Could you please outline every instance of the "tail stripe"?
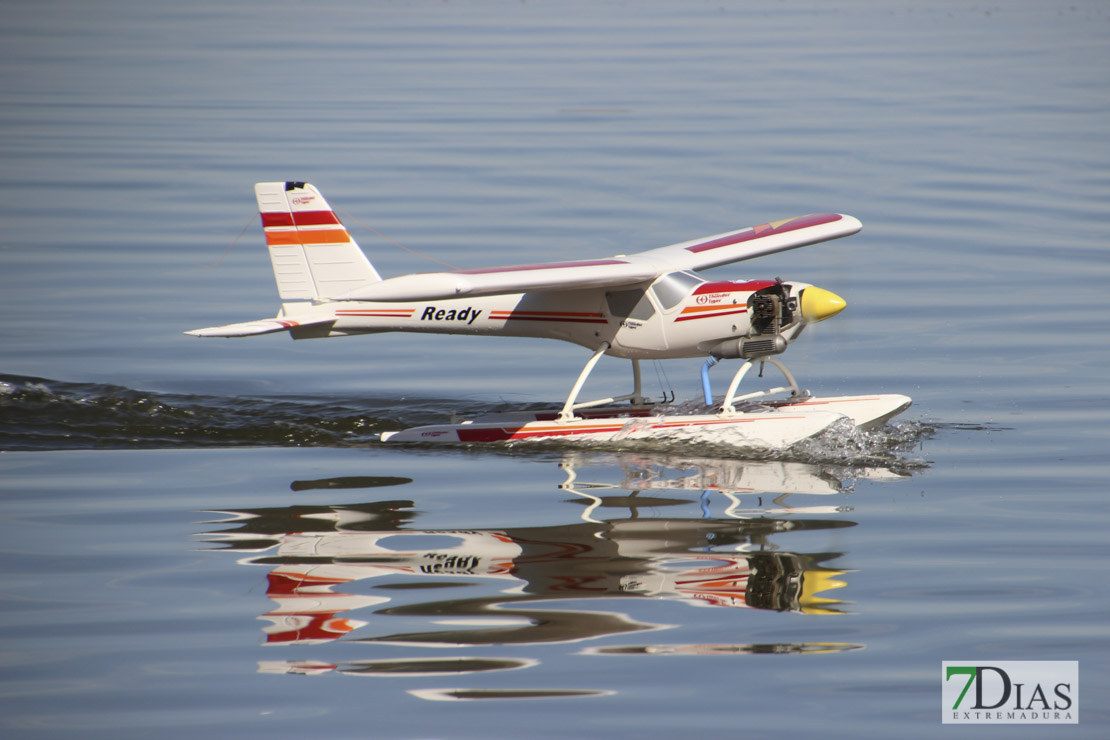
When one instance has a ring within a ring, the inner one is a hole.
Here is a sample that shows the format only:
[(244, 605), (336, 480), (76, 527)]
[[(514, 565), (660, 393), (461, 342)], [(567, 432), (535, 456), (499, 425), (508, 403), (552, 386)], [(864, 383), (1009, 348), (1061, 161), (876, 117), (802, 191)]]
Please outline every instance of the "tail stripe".
[(278, 212), (270, 213), (262, 213), (263, 224), (264, 228), (303, 226), (334, 225), (341, 225), (340, 221), (332, 211), (303, 211), (305, 212), (285, 213)]
[(288, 245), (333, 244), (343, 244), (351, 241), (349, 233), (345, 230), (290, 231), (274, 231), (266, 230), (266, 238), (268, 246)]

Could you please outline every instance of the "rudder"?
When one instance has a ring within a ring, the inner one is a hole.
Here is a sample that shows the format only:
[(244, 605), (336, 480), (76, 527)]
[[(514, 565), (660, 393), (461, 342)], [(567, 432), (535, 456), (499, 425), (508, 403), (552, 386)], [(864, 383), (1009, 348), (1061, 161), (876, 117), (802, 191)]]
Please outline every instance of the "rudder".
[(267, 244), (280, 296), (284, 300), (310, 300), (314, 298), (338, 298), (363, 285), (381, 281), (380, 276), (321, 194), (313, 185), (300, 182), (256, 183), (255, 190)]

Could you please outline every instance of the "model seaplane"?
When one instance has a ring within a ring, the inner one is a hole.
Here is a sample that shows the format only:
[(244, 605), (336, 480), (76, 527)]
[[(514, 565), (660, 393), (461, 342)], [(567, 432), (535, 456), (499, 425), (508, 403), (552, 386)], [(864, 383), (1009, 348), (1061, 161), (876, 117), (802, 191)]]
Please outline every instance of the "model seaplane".
[[(827, 213), (797, 217), (636, 253), (605, 258), (433, 272), (382, 279), (316, 187), (302, 182), (257, 183), (255, 190), (282, 306), (276, 317), (186, 332), (199, 337), (238, 337), (287, 332), (295, 339), (324, 338), (396, 331), (558, 339), (583, 346), (593, 352), (560, 409), (495, 414), (381, 434), (382, 440), (469, 443), (558, 438), (604, 441), (653, 438), (706, 440), (754, 448), (782, 448), (816, 435), (843, 419), (863, 428), (879, 425), (910, 406), (910, 398), (898, 394), (817, 398), (802, 390), (779, 357), (808, 325), (830, 318), (845, 308), (845, 300), (824, 289), (796, 281), (768, 280), (710, 281), (694, 272), (855, 234), (862, 224), (850, 215)], [(690, 413), (650, 401), (642, 394), (640, 360), (707, 357), (702, 373), (705, 405)], [(591, 371), (603, 354), (632, 361), (633, 389), (624, 395), (582, 402), (577, 399)], [(737, 395), (743, 376), (756, 364), (770, 364), (781, 371), (788, 385)], [(743, 360), (721, 402), (715, 404), (708, 377), (709, 366), (723, 359)]]

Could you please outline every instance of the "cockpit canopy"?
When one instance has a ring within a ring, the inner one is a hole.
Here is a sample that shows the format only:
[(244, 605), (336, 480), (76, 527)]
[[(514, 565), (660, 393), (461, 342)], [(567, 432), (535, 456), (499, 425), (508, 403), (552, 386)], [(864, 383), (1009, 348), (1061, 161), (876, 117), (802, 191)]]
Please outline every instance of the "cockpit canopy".
[[(639, 289), (607, 292), (606, 297), (610, 312), (616, 316), (644, 321), (655, 315), (656, 305), (663, 311), (667, 311), (677, 305), (698, 286), (707, 281), (703, 278), (689, 271), (668, 273), (656, 280), (647, 290)], [(655, 298), (654, 304), (649, 297), (649, 293)]]

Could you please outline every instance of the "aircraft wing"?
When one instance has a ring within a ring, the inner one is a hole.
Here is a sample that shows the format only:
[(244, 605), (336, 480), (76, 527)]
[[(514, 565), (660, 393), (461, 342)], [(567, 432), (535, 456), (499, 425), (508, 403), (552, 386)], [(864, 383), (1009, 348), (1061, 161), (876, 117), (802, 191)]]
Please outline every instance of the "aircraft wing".
[(408, 275), (389, 279), (367, 285), (344, 296), (338, 300), (393, 301), (427, 300), (526, 292), (582, 289), (635, 284), (653, 280), (662, 273), (655, 265), (642, 261), (623, 258), (606, 259), (521, 265)]
[(604, 259), (519, 265), (406, 275), (365, 285), (336, 300), (389, 301), (427, 300), (526, 292), (568, 290), (631, 285), (647, 282), (672, 271), (704, 269), (788, 250), (857, 233), (863, 227), (857, 219), (843, 214), (827, 213), (782, 220), (629, 255)]
[(669, 265), (666, 271), (683, 270), (700, 270), (750, 259), (855, 234), (862, 228), (861, 222), (852, 216), (834, 213), (814, 214), (772, 222), (740, 230), (694, 240), (631, 255), (629, 259), (649, 261)]

